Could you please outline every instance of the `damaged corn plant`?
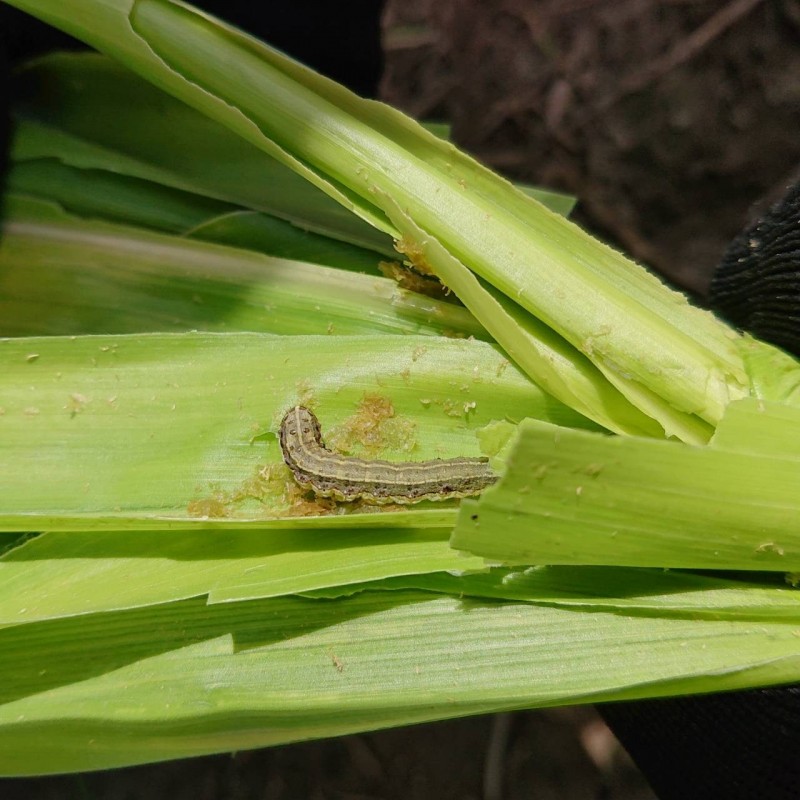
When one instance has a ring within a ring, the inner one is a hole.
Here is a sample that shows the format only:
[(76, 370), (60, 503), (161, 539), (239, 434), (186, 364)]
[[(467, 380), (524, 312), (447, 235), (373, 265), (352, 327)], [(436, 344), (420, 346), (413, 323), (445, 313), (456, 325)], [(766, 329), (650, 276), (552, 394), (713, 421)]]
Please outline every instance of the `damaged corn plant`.
[[(567, 220), (568, 197), (512, 186), (400, 112), (355, 95), (263, 44), (183, 3), (166, 0), (12, 0), (13, 5), (85, 41), (99, 52), (49, 56), (23, 68), (0, 246), (0, 609), (0, 775), (22, 775), (100, 769), (501, 710), (737, 689), (800, 680), (800, 392), (800, 365), (781, 351), (736, 332)], [(499, 480), (476, 497), (375, 506), (310, 495), (284, 466), (277, 428), (290, 408), (313, 408), (331, 452), (392, 463), (487, 457)]]

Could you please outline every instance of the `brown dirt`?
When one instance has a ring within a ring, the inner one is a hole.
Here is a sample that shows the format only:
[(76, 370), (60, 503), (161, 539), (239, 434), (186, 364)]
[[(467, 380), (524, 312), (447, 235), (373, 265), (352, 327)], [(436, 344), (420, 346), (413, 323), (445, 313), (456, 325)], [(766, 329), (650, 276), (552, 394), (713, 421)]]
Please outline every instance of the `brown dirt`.
[(684, 287), (702, 293), (728, 240), (757, 212), (782, 195), (788, 185), (800, 177), (800, 5), (796, 0), (667, 0), (388, 0), (384, 18), (386, 65), (381, 88), (382, 98), (419, 118), (451, 121), (454, 140), (485, 162), (511, 177), (569, 191), (581, 198), (577, 220)]

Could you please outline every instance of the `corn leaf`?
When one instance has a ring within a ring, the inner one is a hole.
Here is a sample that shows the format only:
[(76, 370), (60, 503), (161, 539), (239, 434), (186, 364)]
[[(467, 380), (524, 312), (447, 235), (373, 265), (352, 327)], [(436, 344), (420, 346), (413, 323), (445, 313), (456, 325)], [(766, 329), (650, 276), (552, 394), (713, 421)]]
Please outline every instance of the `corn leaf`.
[[(534, 414), (573, 425), (590, 424), (533, 386), (490, 345), (478, 341), (409, 336), (285, 337), (241, 333), (29, 338), (0, 340), (0, 485), (2, 489), (0, 529), (12, 530), (98, 527), (164, 527), (165, 521), (188, 523), (212, 516), (219, 524), (266, 523), (284, 527), (294, 504), (286, 498), (287, 473), (273, 473), (283, 462), (274, 432), (287, 408), (301, 401), (314, 404), (329, 432), (354, 412), (367, 396), (391, 402), (398, 417), (381, 443), (388, 457), (419, 459), (480, 454), (475, 431), (495, 418), (518, 420)], [(381, 525), (452, 525), (456, 508), (430, 505), (381, 515)], [(374, 514), (339, 515), (294, 519), (292, 524), (374, 525)]]
[(124, 610), (209, 594), (217, 601), (271, 597), (418, 573), (484, 569), (481, 558), (463, 556), (447, 546), (447, 529), (339, 528), (334, 535), (320, 535), (320, 530), (217, 530), (196, 526), (191, 530), (57, 532), (43, 534), (8, 551), (0, 559), (0, 627), (98, 612)]
[[(457, 574), (452, 571), (422, 574), (408, 574), (392, 578), (320, 588), (302, 594), (309, 597), (330, 598), (350, 596), (362, 591), (421, 590), (462, 597), (521, 601), (589, 611), (610, 611), (639, 615), (698, 619), (796, 619), (800, 610), (800, 593), (786, 585), (783, 576), (760, 574), (748, 580), (715, 576), (674, 570), (576, 566), (533, 566), (522, 568), (494, 568)], [(230, 590), (217, 588), (210, 596), (210, 602), (223, 602), (237, 597)]]
[(8, 191), (47, 203), (57, 202), (64, 210), (78, 217), (140, 226), (167, 233), (173, 233), (258, 251), (269, 255), (376, 274), (378, 265), (385, 255), (302, 229), (277, 217), (142, 179), (98, 169), (82, 169), (70, 166), (51, 157), (17, 163), (11, 170), (7, 180)]
[(485, 491), (478, 501), (464, 500), (453, 536), (452, 546), (507, 563), (594, 564), (750, 570), (800, 571), (800, 409), (750, 399), (731, 404), (710, 445), (702, 448), (637, 437), (613, 437), (558, 428), (531, 420), (523, 422), (508, 458), (508, 471), (503, 481)]
[[(463, 307), (404, 290), (392, 280), (205, 243), (135, 228), (73, 217), (51, 203), (24, 197), (8, 196), (0, 243), (0, 334), (9, 336), (56, 334), (115, 333), (179, 330), (244, 330), (288, 334), (420, 333), (485, 338), (489, 336)], [(217, 227), (218, 238), (238, 238), (233, 231), (263, 231), (260, 225), (235, 224)]]
[[(182, 211), (187, 204), (202, 212), (205, 207), (222, 214), (224, 207), (255, 209), (307, 232), (312, 231), (360, 246), (385, 257), (395, 254), (389, 237), (380, 234), (295, 173), (214, 121), (161, 91), (113, 61), (95, 53), (55, 53), (32, 62), (20, 71), (21, 84), (15, 109), (17, 129), (11, 153), (16, 165), (10, 176), (10, 187), (64, 201), (68, 209), (127, 222), (146, 214), (149, 198), (136, 195), (158, 191)], [(559, 214), (568, 214), (575, 200), (563, 194), (526, 186), (521, 189)], [(121, 183), (134, 202), (115, 207), (103, 202), (103, 190), (117, 194)], [(151, 215), (146, 222), (162, 230), (168, 217)], [(438, 126), (427, 126), (439, 138), (444, 132)]]
[(501, 603), (409, 592), (366, 592), (351, 598), (327, 601), (288, 598), (207, 605), (202, 598), (144, 608), (35, 623), (0, 629), (0, 774), (14, 775), (94, 769), (260, 746), (461, 715), (543, 705), (731, 689), (791, 680), (800, 672), (795, 620), (782, 622), (680, 619), (579, 611), (520, 603)]

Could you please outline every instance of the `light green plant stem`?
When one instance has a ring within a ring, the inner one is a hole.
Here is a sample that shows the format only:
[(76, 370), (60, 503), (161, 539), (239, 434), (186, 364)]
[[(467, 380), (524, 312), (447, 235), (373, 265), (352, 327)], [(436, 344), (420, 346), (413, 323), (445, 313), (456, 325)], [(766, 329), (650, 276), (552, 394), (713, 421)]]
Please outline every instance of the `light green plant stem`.
[(682, 619), (609, 613), (587, 613), (522, 603), (474, 602), (416, 592), (368, 592), (345, 600), (317, 601), (293, 597), (207, 605), (204, 598), (115, 613), (87, 615), (0, 630), (3, 676), (0, 694), (0, 775), (18, 775), (95, 769), (255, 747), (455, 716), (527, 707), (720, 690), (796, 680), (800, 666), (795, 619), (780, 622)]

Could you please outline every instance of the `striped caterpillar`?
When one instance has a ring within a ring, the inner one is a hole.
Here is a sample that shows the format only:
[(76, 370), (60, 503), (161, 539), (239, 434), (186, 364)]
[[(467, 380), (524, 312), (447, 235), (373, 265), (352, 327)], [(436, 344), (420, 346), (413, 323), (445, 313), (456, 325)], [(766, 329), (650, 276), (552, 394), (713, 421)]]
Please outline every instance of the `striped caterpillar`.
[(487, 458), (459, 458), (397, 463), (379, 460), (372, 461), (338, 454), (327, 449), (324, 444), (319, 420), (307, 407), (295, 406), (286, 413), (280, 427), (280, 443), (284, 458), (298, 484), (311, 489), (319, 496), (345, 501), (361, 500), (373, 504), (399, 503), (408, 504), (424, 500), (440, 500), (463, 497), (479, 493), (498, 479), (490, 469)]

